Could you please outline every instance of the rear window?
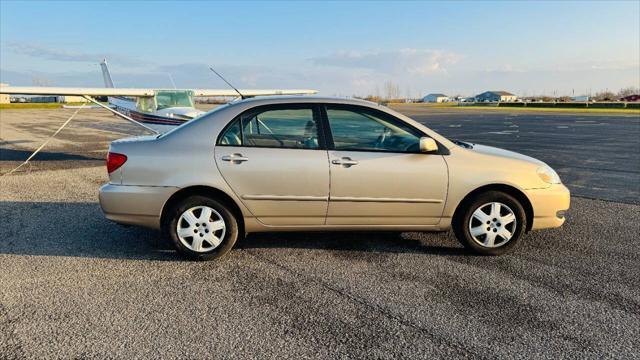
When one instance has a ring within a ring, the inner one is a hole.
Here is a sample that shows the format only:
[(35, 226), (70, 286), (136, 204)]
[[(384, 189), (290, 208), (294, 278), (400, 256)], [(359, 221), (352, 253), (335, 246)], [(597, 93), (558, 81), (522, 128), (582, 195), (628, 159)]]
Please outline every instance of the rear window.
[(245, 114), (236, 119), (225, 131), (219, 140), (219, 145), (257, 147), (280, 148), (309, 149), (319, 149), (319, 143), (318, 128), (313, 109), (309, 108), (277, 109), (267, 110)]

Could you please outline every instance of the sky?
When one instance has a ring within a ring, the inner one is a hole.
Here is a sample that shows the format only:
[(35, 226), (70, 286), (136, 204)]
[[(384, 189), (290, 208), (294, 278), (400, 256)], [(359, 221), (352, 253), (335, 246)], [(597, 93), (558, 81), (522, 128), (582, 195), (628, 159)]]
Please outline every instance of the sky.
[(173, 87), (171, 77), (178, 88), (225, 88), (225, 84), (207, 69), (211, 65), (238, 88), (308, 88), (320, 90), (321, 94), (344, 96), (385, 95), (385, 84), (392, 83), (398, 86), (403, 96), (418, 97), (435, 92), (467, 96), (487, 90), (507, 90), (521, 96), (546, 95), (581, 95), (606, 90), (616, 91), (625, 87), (640, 87), (640, 1), (536, 2), (512, 1), (385, 2), (296, 2), (112, 1), (108, 2), (16, 1), (0, 0), (0, 81), (14, 85), (80, 86), (104, 86), (98, 63), (106, 57), (116, 87)]

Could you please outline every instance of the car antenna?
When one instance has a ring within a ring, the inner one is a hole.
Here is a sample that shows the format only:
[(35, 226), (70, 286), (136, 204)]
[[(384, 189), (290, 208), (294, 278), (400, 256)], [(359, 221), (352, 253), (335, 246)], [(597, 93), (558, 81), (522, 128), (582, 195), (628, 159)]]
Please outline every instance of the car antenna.
[(217, 72), (212, 68), (214, 67), (209, 67), (210, 70), (220, 78), (228, 85), (240, 95), (241, 99), (245, 100), (243, 99), (247, 98), (236, 88), (222, 76)]

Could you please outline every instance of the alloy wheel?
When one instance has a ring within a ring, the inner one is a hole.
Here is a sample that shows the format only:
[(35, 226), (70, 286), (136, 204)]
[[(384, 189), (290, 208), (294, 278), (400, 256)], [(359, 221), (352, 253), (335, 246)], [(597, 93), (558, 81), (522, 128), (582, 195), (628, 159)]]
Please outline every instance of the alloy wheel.
[(183, 245), (189, 249), (196, 252), (208, 252), (218, 247), (224, 238), (226, 231), (226, 225), (224, 220), (220, 214), (213, 208), (206, 206), (195, 206), (183, 212), (178, 220), (176, 229), (178, 238)]
[(511, 208), (504, 204), (499, 202), (491, 202), (480, 206), (473, 212), (468, 225), (470, 234), (475, 242), (481, 246), (489, 248), (496, 248), (504, 245), (511, 240), (516, 229), (517, 223), (516, 217)]

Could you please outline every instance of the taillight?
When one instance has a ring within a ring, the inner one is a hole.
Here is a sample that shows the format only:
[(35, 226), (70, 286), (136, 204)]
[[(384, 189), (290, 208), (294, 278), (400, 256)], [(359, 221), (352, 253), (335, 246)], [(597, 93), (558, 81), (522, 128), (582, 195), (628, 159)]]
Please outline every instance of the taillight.
[(123, 154), (109, 152), (107, 156), (107, 167), (108, 173), (111, 173), (121, 167), (127, 160), (127, 156)]

